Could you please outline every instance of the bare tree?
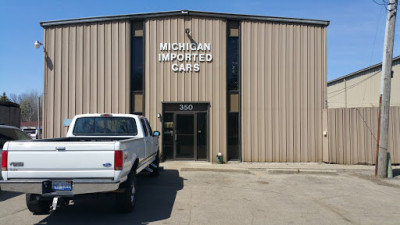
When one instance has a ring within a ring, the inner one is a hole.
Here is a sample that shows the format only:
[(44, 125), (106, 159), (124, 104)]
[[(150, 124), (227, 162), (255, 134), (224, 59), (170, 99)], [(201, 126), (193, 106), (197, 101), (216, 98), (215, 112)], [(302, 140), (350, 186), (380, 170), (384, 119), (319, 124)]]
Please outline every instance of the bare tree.
[[(29, 92), (23, 93), (19, 95), (14, 94), (10, 94), (10, 100), (20, 105), (21, 111), (21, 120), (22, 122), (31, 121), (37, 121), (38, 105), (38, 98), (43, 96), (37, 93), (37, 91), (31, 91)], [(42, 116), (40, 112), (40, 114), (40, 121), (42, 118), (41, 119)], [(42, 100), (40, 103), (42, 104)]]
[(9, 97), (10, 101), (14, 102), (15, 103), (22, 102), (20, 101), (19, 100), (19, 96), (13, 93), (11, 93)]

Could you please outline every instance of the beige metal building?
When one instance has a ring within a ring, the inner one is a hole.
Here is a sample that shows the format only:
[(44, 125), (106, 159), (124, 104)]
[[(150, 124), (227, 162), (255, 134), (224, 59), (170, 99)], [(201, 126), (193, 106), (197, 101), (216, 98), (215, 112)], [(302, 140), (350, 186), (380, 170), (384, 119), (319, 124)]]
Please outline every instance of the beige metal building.
[(222, 152), (225, 161), (268, 162), (320, 162), (327, 155), (323, 137), (326, 95), (326, 29), (328, 21), (260, 16), (202, 12), (182, 10), (178, 11), (88, 18), (42, 22), (44, 30), (44, 135), (48, 138), (65, 136), (67, 128), (63, 127), (63, 120), (84, 113), (135, 113), (147, 116), (154, 129), (161, 131), (161, 153), (165, 159), (177, 159), (215, 161), (217, 153)]
[[(328, 82), (328, 108), (346, 108), (369, 107), (379, 107), (379, 100), (381, 84), (382, 67), (382, 63), (380, 63), (338, 78)], [(393, 58), (393, 77), (391, 83), (391, 106), (400, 106), (400, 83), (400, 56)]]

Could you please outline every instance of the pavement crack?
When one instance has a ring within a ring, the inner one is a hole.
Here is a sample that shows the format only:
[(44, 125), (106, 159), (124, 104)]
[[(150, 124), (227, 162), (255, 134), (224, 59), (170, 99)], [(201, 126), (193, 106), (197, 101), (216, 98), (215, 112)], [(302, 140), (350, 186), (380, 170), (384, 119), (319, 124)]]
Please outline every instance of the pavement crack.
[(328, 210), (334, 213), (339, 216), (344, 220), (349, 223), (353, 224), (353, 221), (345, 215), (345, 212), (341, 211), (341, 210), (326, 203), (322, 201), (318, 200), (312, 200), (315, 202), (319, 205)]

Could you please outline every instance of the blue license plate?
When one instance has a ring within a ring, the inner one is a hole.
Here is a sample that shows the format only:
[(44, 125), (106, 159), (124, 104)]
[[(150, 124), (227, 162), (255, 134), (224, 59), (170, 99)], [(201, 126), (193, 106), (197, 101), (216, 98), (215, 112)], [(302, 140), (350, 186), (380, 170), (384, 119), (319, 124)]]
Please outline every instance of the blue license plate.
[(72, 181), (52, 181), (52, 190), (55, 191), (71, 191), (72, 189)]

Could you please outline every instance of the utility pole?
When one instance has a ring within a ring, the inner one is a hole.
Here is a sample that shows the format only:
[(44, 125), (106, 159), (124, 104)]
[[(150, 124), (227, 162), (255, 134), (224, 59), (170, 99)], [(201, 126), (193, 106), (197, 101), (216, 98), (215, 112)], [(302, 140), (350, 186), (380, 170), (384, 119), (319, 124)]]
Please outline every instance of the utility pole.
[(37, 139), (41, 139), (40, 134), (41, 136), (40, 129), (40, 95), (38, 98), (38, 117), (37, 115), (38, 122), (37, 135)]
[(379, 123), (380, 123), (379, 148), (378, 160), (377, 164), (378, 170), (378, 177), (383, 178), (387, 178), (387, 159), (388, 139), (389, 117), (390, 101), (391, 85), (392, 63), (393, 49), (394, 37), (395, 25), (397, 9), (398, 0), (389, 0), (387, 7), (388, 12), (387, 13), (386, 30), (384, 44), (384, 48), (382, 66), (382, 71), (381, 86), (380, 97), (382, 101), (380, 112), (381, 117)]

